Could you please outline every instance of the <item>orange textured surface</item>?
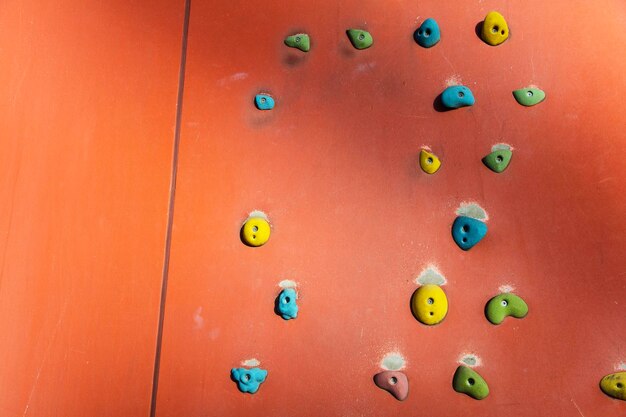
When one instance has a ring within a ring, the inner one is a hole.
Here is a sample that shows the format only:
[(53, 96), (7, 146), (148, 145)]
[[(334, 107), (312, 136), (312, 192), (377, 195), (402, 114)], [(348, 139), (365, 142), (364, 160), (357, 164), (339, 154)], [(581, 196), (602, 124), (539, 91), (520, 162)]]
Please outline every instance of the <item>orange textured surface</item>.
[[(198, 2), (192, 3), (178, 180), (157, 415), (370, 416), (394, 415), (479, 416), (605, 416), (625, 413), (625, 404), (603, 396), (598, 387), (599, 379), (624, 359), (626, 285), (623, 273), (625, 184), (624, 83), (625, 9), (622, 0), (604, 4), (557, 2), (357, 2)], [(415, 278), (428, 263), (435, 263), (448, 279), (449, 315), (442, 324), (428, 329), (413, 318), (409, 306)], [(481, 204), (490, 214), (488, 237), (468, 253), (460, 251), (449, 234), (457, 205), (470, 199)], [(395, 349), (406, 355), (410, 397), (400, 404), (371, 381), (384, 352)], [(480, 402), (454, 392), (450, 384), (460, 354), (471, 351), (483, 359), (479, 371), (490, 384), (491, 396)], [(482, 310), (501, 284), (512, 284), (530, 306), (528, 318), (491, 326)], [(437, 113), (432, 102), (452, 77), (472, 87), (477, 102), (473, 108)], [(270, 374), (256, 395), (241, 394), (229, 377), (230, 368), (254, 356)], [(253, 209), (266, 211), (273, 227), (271, 240), (262, 248), (248, 248), (239, 241), (239, 227)], [(510, 24), (511, 38), (500, 47), (488, 47), (475, 34), (475, 25), (492, 9), (500, 10)], [(299, 318), (285, 323), (271, 309), (282, 278), (300, 283)], [(507, 172), (494, 175), (480, 161), (498, 142), (510, 143), (516, 150)], [(412, 39), (413, 32), (427, 16), (438, 19), (443, 40), (431, 50), (421, 49)], [(546, 102), (526, 109), (514, 101), (511, 91), (534, 83), (547, 92)], [(424, 175), (417, 163), (422, 144), (429, 144), (444, 164), (436, 175)], [(375, 45), (364, 51), (353, 50), (344, 32), (353, 26), (371, 31)], [(284, 47), (283, 37), (300, 31), (311, 34), (312, 44), (309, 54)], [(277, 99), (274, 112), (257, 112), (252, 103), (257, 92), (270, 92)], [(602, 39), (580, 31), (601, 21)]]
[[(384, 416), (388, 415), (601, 417), (626, 414), (626, 403), (604, 396), (597, 384), (626, 360), (626, 284), (623, 252), (626, 245), (626, 138), (622, 100), (626, 92), (626, 5), (620, 0), (602, 2), (530, 1), (412, 2), (192, 1), (181, 136), (156, 416)], [(184, 1), (57, 1), (52, 3), (6, 0), (0, 6), (0, 416), (149, 416), (168, 217)], [(427, 327), (414, 320), (409, 304), (416, 276), (431, 263), (447, 277), (448, 316), (439, 326)], [(449, 235), (456, 209), (462, 201), (476, 201), (490, 213), (488, 236), (468, 253), (460, 250)], [(408, 400), (399, 402), (373, 384), (382, 356), (391, 350), (404, 354), (410, 387)], [(452, 391), (452, 376), (463, 353), (477, 354), (482, 362), (477, 369), (489, 384), (491, 396), (480, 402)], [(529, 316), (493, 327), (484, 317), (483, 306), (506, 283), (529, 304)], [(241, 394), (229, 377), (229, 370), (248, 358), (257, 358), (270, 375), (257, 394)], [(244, 247), (239, 238), (240, 225), (254, 209), (266, 212), (273, 227), (270, 242), (259, 248)], [(450, 81), (469, 85), (477, 99), (474, 107), (439, 113), (432, 103)], [(491, 10), (501, 11), (510, 26), (510, 38), (497, 48), (488, 46), (476, 35), (476, 25)], [(284, 321), (273, 312), (279, 280), (298, 281), (300, 311), (296, 320)], [(480, 161), (500, 141), (515, 147), (512, 163), (502, 175), (491, 172)], [(418, 47), (412, 33), (426, 17), (437, 19), (443, 40), (430, 50)], [(529, 109), (516, 104), (511, 91), (534, 83), (548, 94), (546, 101)], [(344, 30), (358, 27), (372, 32), (375, 45), (361, 52), (352, 48)], [(436, 175), (426, 175), (418, 166), (421, 146), (428, 145), (443, 163)], [(283, 45), (284, 36), (299, 32), (311, 34), (311, 51), (306, 54)], [(253, 97), (267, 91), (277, 100), (270, 113), (254, 109)]]
[(153, 1), (148, 9), (141, 1), (3, 1), (0, 7), (0, 285), (0, 415), (4, 417), (23, 416), (140, 416), (149, 414), (169, 193), (183, 15), (183, 2)]

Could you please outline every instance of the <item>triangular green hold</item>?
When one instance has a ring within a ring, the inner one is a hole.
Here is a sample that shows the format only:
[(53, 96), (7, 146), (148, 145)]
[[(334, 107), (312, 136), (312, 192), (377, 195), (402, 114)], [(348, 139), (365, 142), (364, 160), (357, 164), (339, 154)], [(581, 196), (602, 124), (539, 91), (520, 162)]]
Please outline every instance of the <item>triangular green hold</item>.
[(483, 158), (482, 161), (486, 166), (494, 172), (499, 173), (503, 172), (508, 166), (511, 160), (512, 156), (512, 151), (508, 149), (500, 149), (492, 152)]
[(466, 366), (461, 365), (457, 369), (453, 378), (453, 389), (457, 392), (465, 394), (475, 399), (481, 400), (487, 397), (489, 393), (489, 389), (486, 382), (477, 372)]
[(347, 29), (347, 34), (352, 44), (355, 48), (359, 50), (369, 48), (373, 43), (373, 39), (370, 33), (366, 31), (357, 29)]
[(536, 88), (528, 87), (522, 89), (514, 90), (513, 95), (518, 103), (524, 106), (533, 106), (541, 102), (545, 99), (545, 93), (543, 90)]
[(299, 49), (304, 52), (308, 52), (310, 49), (310, 39), (308, 34), (301, 33), (299, 34), (292, 35), (285, 38), (284, 42), (287, 46)]

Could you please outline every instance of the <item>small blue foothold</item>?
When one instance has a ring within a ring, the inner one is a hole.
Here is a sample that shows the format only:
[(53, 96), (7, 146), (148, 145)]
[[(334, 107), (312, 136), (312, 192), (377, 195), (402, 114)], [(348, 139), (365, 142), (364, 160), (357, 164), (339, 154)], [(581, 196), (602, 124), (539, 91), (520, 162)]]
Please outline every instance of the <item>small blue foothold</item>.
[(278, 300), (278, 310), (283, 319), (287, 320), (296, 318), (298, 312), (297, 299), (297, 295), (296, 291), (292, 288), (287, 288), (282, 291), (279, 295)]
[(455, 109), (460, 107), (471, 106), (475, 103), (474, 97), (471, 91), (468, 87), (460, 85), (455, 86), (451, 86), (445, 89), (442, 94), (441, 97), (442, 104), (446, 107), (451, 109)]
[(414, 38), (417, 43), (421, 46), (425, 48), (429, 48), (433, 46), (439, 42), (440, 38), (440, 30), (436, 20), (429, 18), (424, 21), (414, 33)]
[(237, 384), (240, 392), (253, 394), (258, 391), (260, 384), (264, 382), (268, 374), (267, 370), (256, 368), (247, 369), (243, 368), (231, 368), (231, 375), (233, 379)]
[(275, 104), (274, 100), (271, 96), (264, 94), (259, 94), (255, 96), (255, 103), (256, 107), (260, 110), (271, 110), (273, 109)]
[(452, 226), (452, 236), (455, 242), (461, 249), (466, 251), (470, 249), (480, 241), (483, 239), (487, 232), (487, 225), (482, 221), (466, 216), (458, 216), (455, 220)]

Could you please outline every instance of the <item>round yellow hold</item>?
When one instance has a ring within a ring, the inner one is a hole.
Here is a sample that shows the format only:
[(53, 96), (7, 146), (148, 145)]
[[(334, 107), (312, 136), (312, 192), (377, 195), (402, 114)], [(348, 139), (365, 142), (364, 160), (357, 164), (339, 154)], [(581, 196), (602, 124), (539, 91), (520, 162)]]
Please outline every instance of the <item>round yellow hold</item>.
[(492, 11), (487, 14), (484, 20), (481, 33), (481, 38), (488, 44), (494, 46), (501, 44), (509, 38), (509, 29), (506, 21), (502, 15), (496, 11)]
[(601, 390), (606, 394), (614, 398), (622, 400), (626, 400), (626, 372), (619, 372), (611, 374), (604, 376), (600, 382)]
[(241, 238), (244, 244), (254, 247), (263, 246), (269, 239), (271, 230), (268, 221), (262, 217), (250, 217), (244, 224), (241, 230)]
[(420, 153), (420, 157), (419, 158), (420, 162), (420, 166), (423, 171), (429, 174), (433, 174), (438, 171), (441, 165), (439, 158), (433, 154), (423, 149), (422, 149)]
[(411, 310), (416, 319), (422, 323), (428, 325), (435, 325), (443, 321), (447, 314), (448, 310), (448, 303), (446, 295), (440, 286), (432, 284), (428, 284), (420, 287), (414, 292), (411, 301)]

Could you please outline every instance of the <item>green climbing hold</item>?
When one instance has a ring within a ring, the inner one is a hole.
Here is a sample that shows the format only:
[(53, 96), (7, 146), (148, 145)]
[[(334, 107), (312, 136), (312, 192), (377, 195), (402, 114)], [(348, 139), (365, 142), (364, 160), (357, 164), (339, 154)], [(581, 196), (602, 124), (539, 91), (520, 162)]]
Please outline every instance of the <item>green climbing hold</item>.
[(504, 319), (509, 316), (520, 319), (525, 317), (528, 313), (528, 306), (522, 298), (512, 293), (502, 293), (492, 298), (486, 305), (485, 310), (485, 314), (487, 318), (491, 323), (496, 325), (501, 324)]
[(466, 366), (461, 365), (456, 369), (453, 379), (453, 387), (455, 391), (469, 396), (477, 400), (481, 400), (487, 397), (489, 393), (489, 389), (485, 380), (474, 370)]
[(531, 87), (527, 87), (522, 89), (514, 90), (513, 95), (516, 101), (520, 104), (524, 106), (533, 106), (541, 102), (545, 99), (545, 92), (540, 89)]
[(284, 41), (285, 45), (290, 46), (288, 47), (296, 48), (304, 52), (308, 52), (310, 49), (310, 38), (308, 34), (301, 33), (296, 35), (287, 36)]
[(499, 173), (503, 172), (508, 166), (511, 160), (512, 156), (512, 151), (509, 149), (497, 149), (492, 152), (483, 158), (482, 161), (486, 166), (494, 172)]
[(357, 29), (347, 29), (347, 34), (352, 44), (355, 48), (359, 50), (369, 48), (373, 43), (373, 39), (370, 33), (366, 31)]

